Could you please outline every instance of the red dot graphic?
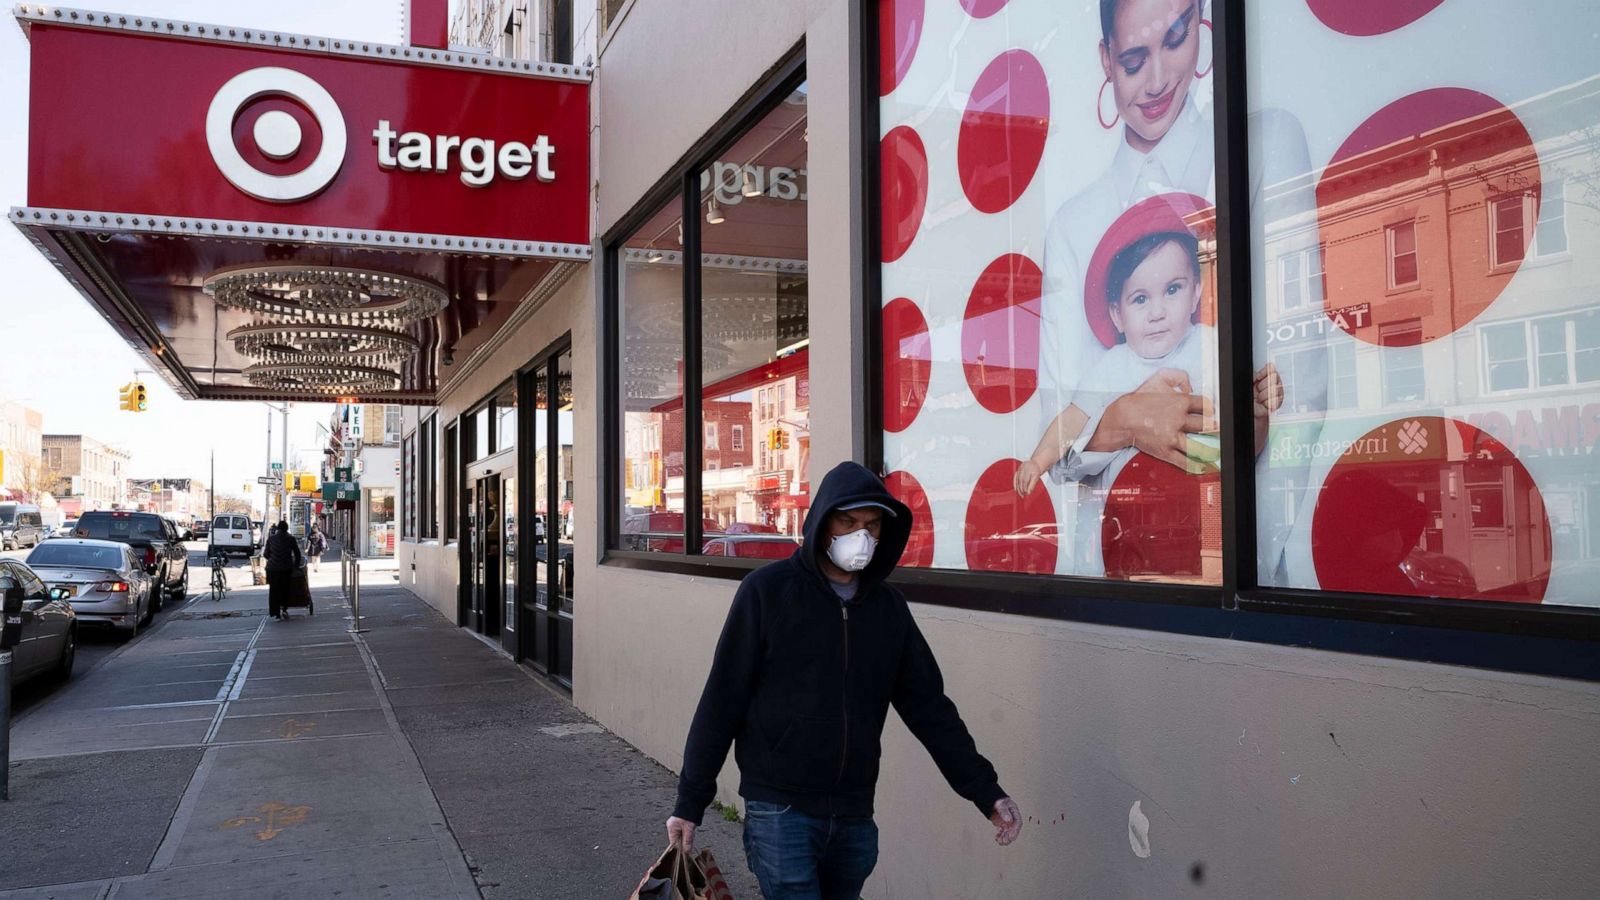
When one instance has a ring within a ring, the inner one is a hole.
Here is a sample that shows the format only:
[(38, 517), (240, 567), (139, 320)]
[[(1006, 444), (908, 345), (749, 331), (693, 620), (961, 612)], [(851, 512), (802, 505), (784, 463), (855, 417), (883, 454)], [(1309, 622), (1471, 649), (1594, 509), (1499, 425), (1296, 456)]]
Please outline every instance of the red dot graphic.
[(1418, 20), (1442, 4), (1445, 0), (1305, 0), (1314, 15), (1329, 29), (1351, 36), (1372, 36), (1395, 31)]
[(901, 432), (914, 421), (926, 399), (931, 372), (932, 354), (928, 324), (918, 306), (908, 298), (896, 298), (884, 307), (882, 315), (884, 382), (884, 428), (890, 432)]
[(961, 347), (964, 376), (974, 396), (985, 409), (998, 414), (1010, 414), (1030, 398), (1037, 389), (1040, 339), (1040, 309), (1043, 275), (1038, 265), (1024, 255), (1011, 253), (997, 258), (984, 269), (970, 294), (962, 323)]
[(1050, 103), (1049, 88), (1043, 68), (1032, 54), (1015, 48), (1000, 55), (983, 70), (973, 87), (960, 127), (957, 146), (957, 166), (962, 187), (970, 203), (981, 212), (994, 213), (1009, 207), (1027, 188), (1039, 165), (1048, 131)]
[[(1449, 335), (1467, 325), (1497, 299), (1519, 267), (1534, 233), (1540, 194), (1540, 165), (1532, 140), (1520, 119), (1493, 97), (1463, 88), (1436, 88), (1405, 96), (1372, 115), (1345, 140), (1317, 181), (1316, 193), (1324, 267), (1324, 306), (1331, 321), (1357, 338), (1378, 346), (1413, 346)], [(1435, 190), (1441, 165), (1453, 183), (1449, 191)]]
[(884, 97), (895, 89), (908, 71), (917, 49), (925, 20), (924, 0), (879, 0), (879, 94)]
[(1522, 463), (1492, 435), (1462, 421), (1437, 417), (1420, 417), (1389, 422), (1358, 439), (1332, 467), (1317, 498), (1312, 524), (1312, 555), (1319, 583), (1324, 590), (1533, 603), (1542, 602), (1553, 562), (1550, 524), (1539, 489)]
[(928, 191), (928, 163), (926, 151), (920, 136), (911, 127), (902, 125), (890, 130), (880, 143), (881, 189), (881, 250), (883, 263), (893, 262), (903, 255), (915, 239), (925, 210)]
[(1106, 577), (1123, 579), (1158, 578), (1170, 580), (1215, 582), (1220, 580), (1222, 544), (1220, 477), (1215, 471), (1195, 475), (1146, 454), (1138, 453), (1123, 468), (1106, 497), (1101, 529), (1102, 555)]
[(1038, 483), (1026, 497), (1019, 497), (1013, 488), (1013, 477), (1021, 461), (1004, 459), (990, 465), (979, 478), (968, 505), (964, 531), (965, 549), (968, 567), (973, 570), (1042, 573), (1054, 573), (1057, 557), (1058, 530), (1053, 505), (1043, 485)]
[(930, 502), (924, 489), (915, 477), (907, 471), (894, 471), (883, 480), (890, 494), (911, 508), (912, 526), (910, 535), (899, 565), (910, 567), (926, 567), (932, 564), (934, 549), (934, 525)]
[(1008, 0), (960, 0), (960, 5), (972, 17), (982, 19), (993, 15), (1006, 6)]

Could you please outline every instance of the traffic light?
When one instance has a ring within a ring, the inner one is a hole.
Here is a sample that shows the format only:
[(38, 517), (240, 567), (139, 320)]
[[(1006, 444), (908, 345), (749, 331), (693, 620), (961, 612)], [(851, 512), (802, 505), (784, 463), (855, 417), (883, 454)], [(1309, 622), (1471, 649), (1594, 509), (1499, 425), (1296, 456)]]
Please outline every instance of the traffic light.
[(119, 388), (119, 408), (126, 411), (142, 412), (148, 409), (147, 391), (142, 382), (137, 381), (126, 384)]

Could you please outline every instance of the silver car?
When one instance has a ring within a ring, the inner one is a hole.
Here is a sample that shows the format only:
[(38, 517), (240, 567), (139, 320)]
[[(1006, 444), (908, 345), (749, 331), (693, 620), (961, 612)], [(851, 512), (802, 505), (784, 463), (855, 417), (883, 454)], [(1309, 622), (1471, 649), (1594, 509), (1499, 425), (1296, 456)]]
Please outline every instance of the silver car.
[(109, 626), (122, 632), (130, 640), (142, 625), (149, 621), (153, 608), (150, 597), (153, 581), (132, 547), (116, 541), (72, 538), (61, 538), (39, 545), (27, 558), (28, 565), (50, 588), (61, 588), (79, 623), (94, 626)]

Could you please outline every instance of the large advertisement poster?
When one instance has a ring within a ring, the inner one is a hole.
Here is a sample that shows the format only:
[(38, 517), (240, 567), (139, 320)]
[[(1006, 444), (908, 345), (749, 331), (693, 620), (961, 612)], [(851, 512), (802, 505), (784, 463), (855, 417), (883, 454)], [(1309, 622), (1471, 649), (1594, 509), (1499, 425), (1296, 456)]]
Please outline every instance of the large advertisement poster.
[[(1600, 224), (1600, 79), (1592, 50), (1600, 9), (1582, 0), (1555, 0), (1516, 10), (1485, 0), (1248, 0), (1249, 181), (1233, 203), (1249, 215), (1257, 572), (1263, 585), (1499, 602), (1595, 605), (1600, 552), (1600, 275), (1591, 262)], [(1213, 405), (1217, 391), (1214, 275), (1212, 55), (1221, 44), (1205, 0), (1106, 0), (1069, 4), (1031, 0), (884, 0), (880, 8), (884, 451), (890, 484), (926, 518), (906, 561), (922, 566), (1216, 583), (1222, 543)]]
[[(880, 48), (885, 459), (892, 488), (929, 524), (915, 536), (906, 563), (950, 568), (1208, 582), (1221, 580), (1220, 445), (1216, 432), (1217, 358), (1211, 57), (1218, 38), (1200, 1), (1162, 0), (1086, 3), (903, 0), (881, 4)], [(1279, 402), (1283, 387), (1270, 366), (1259, 373), (1263, 403)]]

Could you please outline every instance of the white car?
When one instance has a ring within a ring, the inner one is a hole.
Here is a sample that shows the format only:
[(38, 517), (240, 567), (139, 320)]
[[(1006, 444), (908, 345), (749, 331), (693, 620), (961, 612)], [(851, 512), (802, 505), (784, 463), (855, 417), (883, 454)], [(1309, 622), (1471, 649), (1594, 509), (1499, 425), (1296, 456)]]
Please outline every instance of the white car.
[(252, 554), (256, 545), (251, 520), (245, 515), (224, 514), (214, 517), (209, 536), (208, 556), (218, 555), (225, 556), (236, 554), (247, 556)]

